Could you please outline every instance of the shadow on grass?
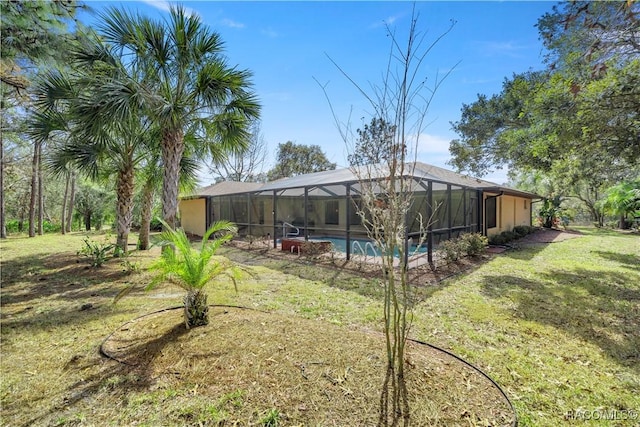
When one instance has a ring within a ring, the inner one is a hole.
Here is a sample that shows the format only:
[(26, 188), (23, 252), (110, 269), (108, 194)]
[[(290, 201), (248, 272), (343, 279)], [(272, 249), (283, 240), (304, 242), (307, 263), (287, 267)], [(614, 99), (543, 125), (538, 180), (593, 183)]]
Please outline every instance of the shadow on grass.
[(619, 263), (623, 265), (623, 267), (631, 269), (636, 271), (640, 271), (640, 256), (629, 254), (622, 254), (614, 252), (606, 251), (595, 251), (592, 252), (605, 259)]
[[(62, 409), (68, 409), (80, 401), (91, 398), (101, 393), (117, 389), (119, 394), (126, 396), (128, 392), (134, 392), (146, 390), (154, 383), (153, 361), (158, 357), (169, 343), (174, 342), (181, 336), (189, 332), (183, 323), (179, 323), (161, 335), (151, 340), (133, 343), (127, 348), (126, 363), (110, 360), (102, 365), (99, 371), (91, 375), (84, 377), (67, 388), (60, 404), (50, 408), (48, 412), (41, 414), (25, 423), (25, 427), (43, 421), (49, 414), (58, 413)], [(80, 372), (95, 363), (91, 362), (85, 366), (72, 362), (67, 364), (66, 369), (74, 369)], [(107, 359), (102, 355), (103, 360)]]
[[(225, 248), (223, 255), (235, 262), (252, 266), (261, 266), (306, 280), (321, 282), (327, 286), (356, 293), (362, 296), (381, 302), (384, 298), (384, 286), (380, 267), (349, 262), (344, 259), (326, 260), (319, 261), (302, 257), (293, 258), (288, 254), (275, 251), (255, 251), (236, 248)], [(409, 277), (409, 283), (412, 289), (414, 302), (418, 303), (427, 299), (435, 292), (447, 286), (448, 282), (443, 280), (462, 273), (466, 273), (478, 267), (482, 263), (476, 263), (470, 267), (466, 265), (456, 265), (450, 268), (434, 271), (427, 266), (411, 270)]]
[[(98, 302), (93, 304), (88, 303), (84, 306), (80, 300), (72, 306), (66, 306), (63, 308), (45, 309), (41, 307), (26, 308), (10, 315), (11, 316), (4, 315), (2, 321), (2, 340), (8, 344), (14, 339), (20, 339), (20, 333), (24, 333), (27, 331), (47, 331), (53, 328), (78, 325), (101, 320), (111, 316), (131, 313), (133, 316), (138, 311), (134, 308), (125, 308), (118, 306), (113, 307), (111, 303)], [(18, 334), (10, 333), (13, 330), (18, 331)]]
[(363, 296), (378, 299), (383, 298), (383, 289), (376, 283), (375, 274), (359, 271), (347, 267), (347, 262), (343, 260), (336, 260), (329, 265), (302, 257), (293, 258), (286, 253), (282, 253), (270, 251), (258, 251), (233, 248), (226, 248), (221, 254), (235, 262), (251, 266), (262, 266), (286, 274), (295, 276), (305, 280), (318, 281), (328, 286), (358, 293)]
[(624, 272), (596, 272), (579, 268), (571, 271), (551, 271), (541, 274), (537, 281), (509, 275), (493, 275), (486, 278), (482, 291), (493, 298), (507, 297), (517, 304), (513, 315), (523, 319), (549, 325), (596, 345), (609, 357), (619, 364), (640, 372), (640, 312), (638, 308), (640, 303), (640, 285), (630, 283), (629, 277)]
[[(118, 293), (117, 289), (110, 289), (108, 285), (123, 279), (128, 273), (118, 266), (119, 259), (110, 259), (103, 268), (92, 268), (85, 263), (79, 262), (77, 255), (67, 254), (54, 254), (56, 255), (28, 256), (16, 258), (3, 265), (2, 272), (2, 293), (0, 297), (1, 305), (27, 303), (43, 298), (55, 296), (66, 300), (79, 301), (84, 298), (99, 296), (113, 297)], [(95, 288), (103, 282), (105, 286)]]

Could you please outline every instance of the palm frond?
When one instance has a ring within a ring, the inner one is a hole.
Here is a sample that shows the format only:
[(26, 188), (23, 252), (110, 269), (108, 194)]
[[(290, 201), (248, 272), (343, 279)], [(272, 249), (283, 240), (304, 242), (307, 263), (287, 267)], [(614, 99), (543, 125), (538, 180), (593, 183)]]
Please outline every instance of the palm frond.
[[(232, 238), (237, 231), (236, 226), (227, 221), (217, 222), (208, 229), (203, 238), (199, 249), (193, 249), (188, 237), (182, 229), (173, 230), (167, 224), (161, 221), (165, 230), (161, 235), (161, 246), (170, 246), (171, 250), (163, 250), (160, 260), (153, 265), (153, 269), (160, 272), (149, 286), (154, 286), (160, 281), (168, 280), (179, 285), (186, 290), (199, 289), (206, 285), (212, 278), (223, 273), (228, 267), (220, 263), (211, 263), (211, 259), (220, 246)], [(209, 242), (210, 237), (214, 239)]]

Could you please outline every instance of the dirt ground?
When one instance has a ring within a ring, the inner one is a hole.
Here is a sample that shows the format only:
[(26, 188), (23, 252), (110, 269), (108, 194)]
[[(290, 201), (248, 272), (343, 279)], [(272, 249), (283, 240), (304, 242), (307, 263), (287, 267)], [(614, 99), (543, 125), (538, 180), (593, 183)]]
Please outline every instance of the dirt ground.
[(577, 238), (582, 236), (581, 232), (569, 230), (549, 229), (541, 229), (536, 232), (522, 238), (517, 241), (519, 243), (554, 243), (559, 242), (570, 239)]

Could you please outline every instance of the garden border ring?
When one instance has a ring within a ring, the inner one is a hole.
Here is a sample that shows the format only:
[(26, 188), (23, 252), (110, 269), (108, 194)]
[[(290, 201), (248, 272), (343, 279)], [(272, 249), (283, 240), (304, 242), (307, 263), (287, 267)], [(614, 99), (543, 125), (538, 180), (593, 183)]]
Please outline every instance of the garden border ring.
[[(505, 400), (513, 414), (513, 418), (512, 427), (518, 427), (518, 415), (513, 404), (503, 389), (497, 382), (481, 369), (457, 355), (449, 351), (432, 344), (416, 339), (408, 338), (408, 340), (416, 344), (425, 346), (437, 351), (441, 352), (457, 360), (478, 373), (492, 384), (499, 392)], [(165, 312), (185, 308), (182, 306), (174, 306), (149, 313), (139, 316), (124, 323), (108, 335), (101, 343), (99, 348), (99, 352), (102, 356), (128, 366), (135, 366), (112, 355), (105, 350), (104, 346), (114, 334), (127, 325), (146, 317)], [(235, 308), (234, 309), (258, 311), (264, 313), (269, 314), (271, 312), (254, 308), (242, 306), (219, 304), (210, 304), (209, 307)]]

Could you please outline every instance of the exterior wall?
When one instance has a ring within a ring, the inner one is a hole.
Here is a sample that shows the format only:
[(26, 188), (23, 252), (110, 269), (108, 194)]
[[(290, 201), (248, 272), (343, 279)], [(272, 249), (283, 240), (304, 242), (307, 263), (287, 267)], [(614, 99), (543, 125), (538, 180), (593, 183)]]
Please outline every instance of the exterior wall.
[[(487, 229), (487, 236), (493, 236), (505, 231), (511, 231), (515, 226), (524, 225), (530, 225), (531, 221), (531, 200), (527, 198), (505, 195), (497, 197), (496, 210), (496, 217), (497, 215), (496, 227)], [(485, 202), (489, 196), (485, 195), (484, 198)]]
[(205, 199), (193, 199), (191, 200), (180, 200), (179, 205), (179, 209), (182, 228), (185, 232), (200, 236), (204, 235), (206, 231), (206, 203)]

